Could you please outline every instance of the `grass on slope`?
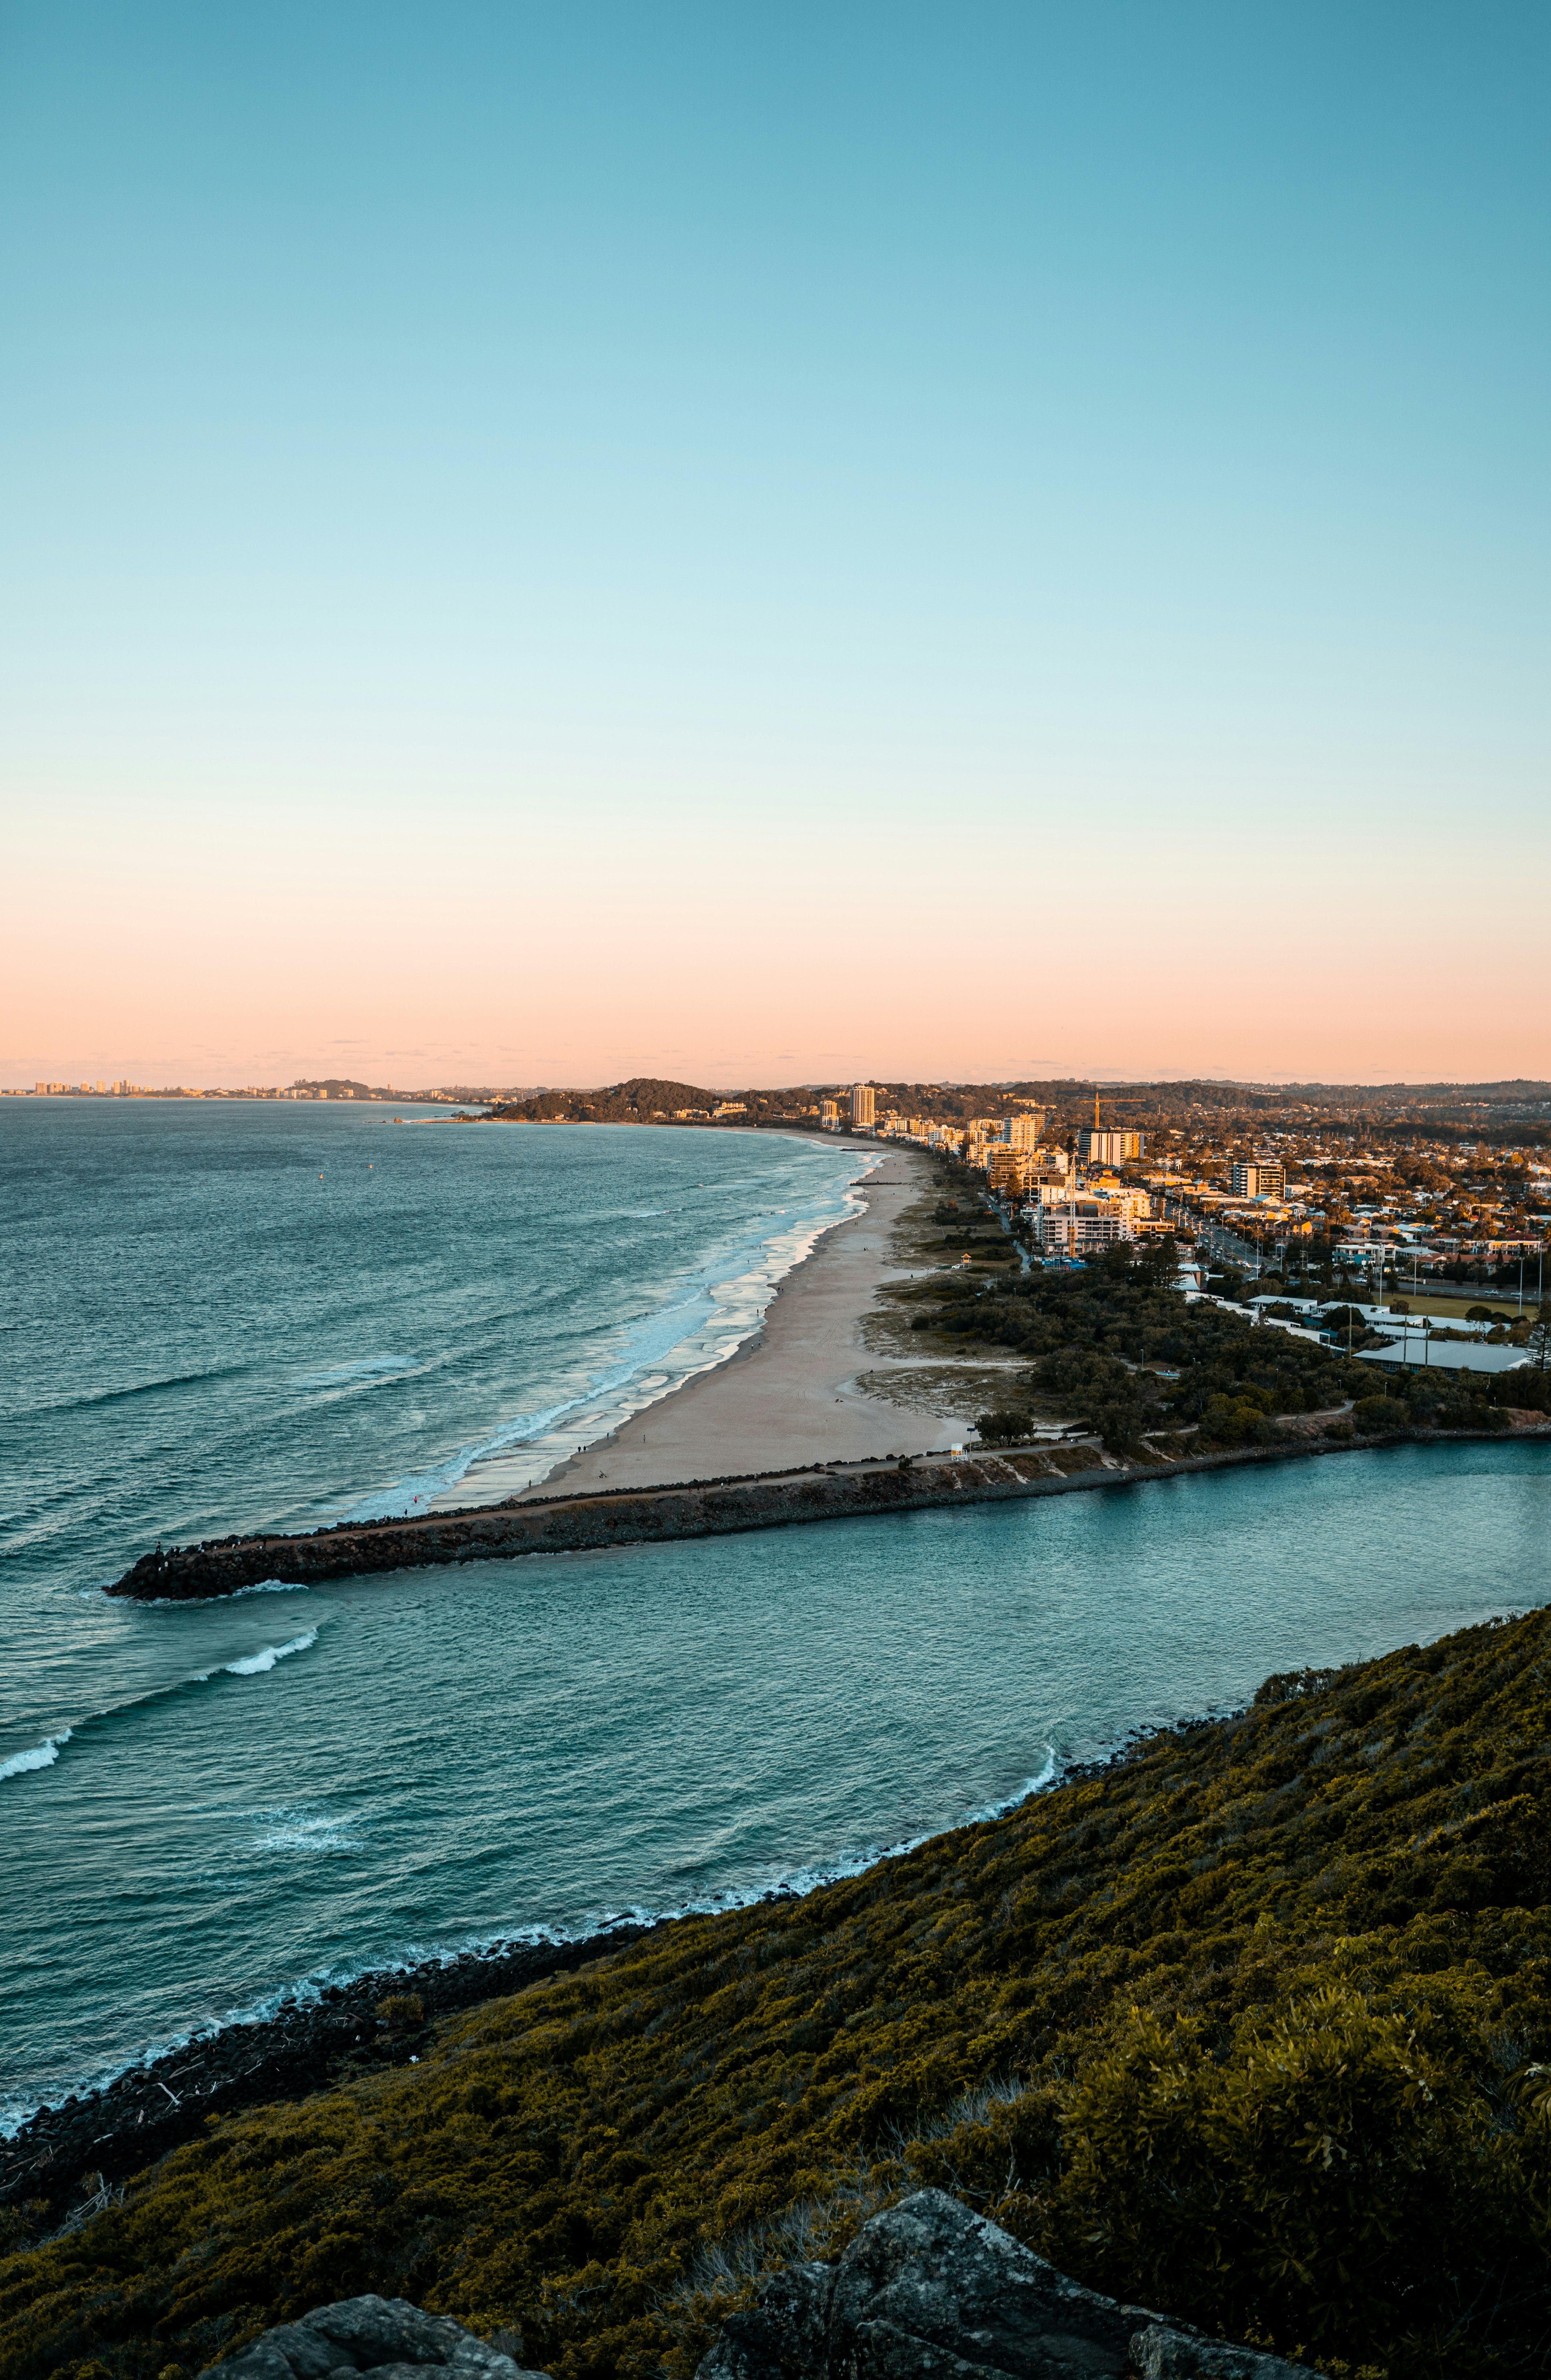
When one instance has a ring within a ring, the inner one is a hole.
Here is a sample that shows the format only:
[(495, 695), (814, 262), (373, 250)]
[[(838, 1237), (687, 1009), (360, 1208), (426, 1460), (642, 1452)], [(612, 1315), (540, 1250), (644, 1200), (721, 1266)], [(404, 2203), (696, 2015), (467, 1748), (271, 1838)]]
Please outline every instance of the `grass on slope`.
[(627, 1952), (442, 2025), (422, 2065), (225, 2121), (138, 2180), (122, 2207), (0, 2265), (0, 2370), (21, 2380), (189, 2373), (272, 2322), (368, 2288), (408, 2296), (489, 2331), (520, 2330), (527, 2360), (570, 2380), (687, 2378), (716, 2321), (760, 2266), (837, 2248), (872, 2206), (926, 2180), (951, 2189), (1091, 2284), (1344, 2371), (1413, 2380), (1543, 2371), (1550, 2329), (1551, 2037), (1547, 1794), (1551, 1617), (1538, 1613), (1326, 1676), (1272, 1681), (1241, 1718), (1150, 1741), (1121, 1765), (804, 1900), (680, 1924)]

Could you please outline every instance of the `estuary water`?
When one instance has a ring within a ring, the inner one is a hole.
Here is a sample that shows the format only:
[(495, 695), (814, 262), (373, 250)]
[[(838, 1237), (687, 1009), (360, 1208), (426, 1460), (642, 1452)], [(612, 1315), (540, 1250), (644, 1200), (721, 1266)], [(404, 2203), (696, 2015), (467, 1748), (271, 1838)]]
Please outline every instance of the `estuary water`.
[(538, 1467), (736, 1343), (782, 1270), (846, 1204), (856, 1152), (775, 1135), (401, 1123), (370, 1108), (14, 1103), (0, 1111), (6, 1266), (0, 1599), (0, 2121), (205, 2027), (375, 1967), (513, 1937), (576, 1934), (617, 1915), (717, 1906), (828, 1876), (1017, 1798), (1137, 1727), (1239, 1704), (1269, 1670), (1353, 1658), (1545, 1598), (1551, 1463), (1532, 1445), (1409, 1449), (1038, 1501), (245, 1595), (228, 1603), (141, 1608), (109, 1601), (100, 1585), (151, 1540), (408, 1508), (530, 1445)]

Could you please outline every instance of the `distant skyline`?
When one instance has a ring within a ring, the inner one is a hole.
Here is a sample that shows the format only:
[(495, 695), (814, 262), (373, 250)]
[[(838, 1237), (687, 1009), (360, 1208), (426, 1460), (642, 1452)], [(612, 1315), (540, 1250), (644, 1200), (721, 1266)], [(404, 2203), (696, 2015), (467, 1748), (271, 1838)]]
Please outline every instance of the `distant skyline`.
[(988, 1080), (1058, 1075), (1353, 1082), (1547, 1075), (1547, 372), (1549, 20), (1532, 6), (1145, 5), (723, 9), (347, 0), (253, 12), (19, 4), (0, 23), (0, 288), (12, 355), (0, 465), (8, 564), (0, 589), (0, 1080), (609, 1082), (649, 1073), (721, 1087), (856, 1077)]

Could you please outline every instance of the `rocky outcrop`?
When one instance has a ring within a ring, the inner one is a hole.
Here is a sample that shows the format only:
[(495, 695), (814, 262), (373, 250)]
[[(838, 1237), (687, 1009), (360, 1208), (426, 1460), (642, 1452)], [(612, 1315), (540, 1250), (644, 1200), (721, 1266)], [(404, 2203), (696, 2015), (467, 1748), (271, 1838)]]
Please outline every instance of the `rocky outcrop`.
[(1311, 2380), (1309, 2368), (1215, 2339), (1141, 2306), (1122, 2304), (1085, 2289), (943, 2192), (928, 2189), (871, 2219), (835, 2265), (806, 2264), (786, 2268), (766, 2286), (755, 2309), (731, 2316), (698, 2370), (697, 2380)]
[[(775, 2275), (752, 2310), (729, 2317), (696, 2380), (1316, 2380), (1310, 2368), (1209, 2338), (1190, 2326), (1088, 2290), (942, 2192), (928, 2189), (869, 2220), (836, 2265), (800, 2264)], [(466, 2380), (546, 2380), (523, 2370), (500, 2342), (485, 2343), (449, 2318), (430, 2315), (404, 2301), (368, 2296), (324, 2307), (269, 2331), (237, 2354), (206, 2369), (202, 2380), (344, 2380), (360, 2372), (395, 2380), (431, 2368), (466, 2375)]]
[(236, 2355), (206, 2368), (204, 2380), (350, 2380), (350, 2375), (370, 2372), (380, 2380), (407, 2380), (407, 2375), (438, 2369), (474, 2380), (537, 2380), (497, 2346), (484, 2342), (449, 2318), (430, 2315), (406, 2301), (370, 2295), (316, 2309), (294, 2323), (274, 2327)]

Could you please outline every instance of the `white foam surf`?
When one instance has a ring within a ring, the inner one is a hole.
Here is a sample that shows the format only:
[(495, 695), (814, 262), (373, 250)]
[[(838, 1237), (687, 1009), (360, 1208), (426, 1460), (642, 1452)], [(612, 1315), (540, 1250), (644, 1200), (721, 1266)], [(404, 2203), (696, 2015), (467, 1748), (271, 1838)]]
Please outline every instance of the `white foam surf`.
[(0, 1781), (41, 1770), (52, 1766), (57, 1760), (61, 1747), (70, 1741), (73, 1730), (67, 1728), (47, 1738), (40, 1744), (17, 1753), (0, 1764)]
[(61, 1747), (88, 1731), (137, 1709), (164, 1701), (169, 1696), (224, 1675), (244, 1678), (271, 1672), (281, 1660), (311, 1648), (318, 1641), (320, 1624), (284, 1644), (262, 1646), (253, 1654), (176, 1678), (146, 1693), (91, 1714), (46, 1737), (41, 1743), (18, 1752), (0, 1763), (0, 1782), (51, 1767), (58, 1758)]
[[(610, 1433), (701, 1374), (727, 1362), (761, 1324), (775, 1291), (830, 1229), (866, 1210), (859, 1190), (887, 1152), (863, 1152), (860, 1173), (826, 1194), (821, 1207), (794, 1212), (788, 1208), (767, 1209), (679, 1284), (680, 1296), (622, 1331), (615, 1361), (591, 1375), (577, 1392), (512, 1418), (477, 1442), (457, 1449), (434, 1464), (356, 1500), (336, 1517), (344, 1523), (411, 1516), (463, 1489), (459, 1501), (497, 1499), (542, 1478), (568, 1457)], [(463, 1488), (471, 1472), (490, 1475), (470, 1491)], [(748, 1184), (717, 1184), (718, 1192)]]
[[(281, 1660), (311, 1648), (318, 1641), (319, 1629), (315, 1627), (303, 1634), (279, 1645), (266, 1646), (252, 1655), (221, 1665), (219, 1674), (244, 1677), (266, 1673), (273, 1669)], [(218, 1671), (198, 1673), (199, 1682), (203, 1682)]]

